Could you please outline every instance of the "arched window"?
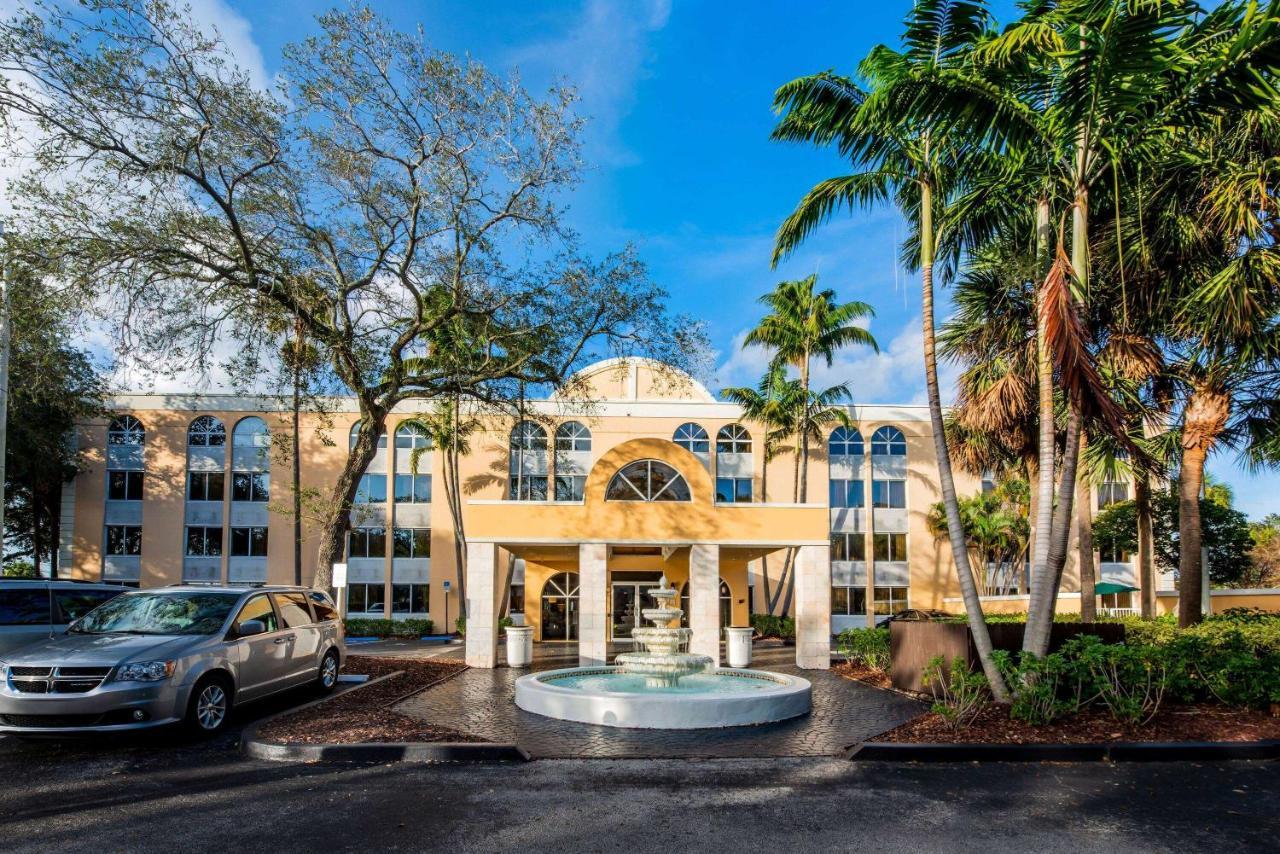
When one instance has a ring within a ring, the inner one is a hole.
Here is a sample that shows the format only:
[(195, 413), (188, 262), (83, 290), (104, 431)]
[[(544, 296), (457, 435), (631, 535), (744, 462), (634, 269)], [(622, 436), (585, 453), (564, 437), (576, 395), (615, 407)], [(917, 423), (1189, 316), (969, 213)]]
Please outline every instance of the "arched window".
[(197, 417), (190, 425), (188, 431), (188, 445), (198, 447), (224, 446), (226, 442), (226, 431), (222, 422), (211, 416), (205, 416)]
[(592, 438), (590, 430), (584, 425), (576, 421), (569, 421), (557, 426), (555, 437), (555, 451), (570, 452), (589, 452), (591, 448)]
[(395, 434), (395, 447), (399, 449), (416, 449), (423, 448), (430, 449), (433, 445), (432, 438), (425, 428), (420, 424), (411, 421), (401, 423)]
[(268, 447), (270, 443), (270, 432), (265, 423), (260, 417), (250, 416), (239, 421), (236, 425), (233, 432), (233, 446), (238, 447)]
[[(360, 426), (361, 422), (355, 422), (352, 426), (349, 436), (349, 446), (354, 449), (360, 430)], [(382, 432), (378, 435), (376, 447), (379, 449), (385, 449), (387, 446), (387, 437), (385, 432)]]
[(890, 426), (884, 426), (874, 432), (871, 442), (871, 452), (873, 456), (905, 456), (907, 452), (906, 440), (903, 434), (898, 428)]
[(719, 430), (717, 437), (717, 453), (730, 453), (737, 454), (750, 453), (752, 448), (752, 440), (749, 432), (740, 424), (729, 424)]
[(668, 464), (654, 460), (642, 460), (627, 464), (612, 477), (606, 491), (606, 500), (655, 502), (660, 501), (691, 501), (690, 490), (683, 476)]
[(855, 428), (840, 426), (833, 431), (829, 439), (829, 456), (862, 456), (865, 452), (864, 442), (861, 432)]
[(546, 457), (548, 445), (547, 432), (539, 425), (529, 421), (521, 421), (510, 433), (509, 479), (509, 500), (547, 500), (547, 461)]
[(563, 640), (576, 640), (578, 636), (579, 577), (577, 573), (563, 572), (549, 577), (544, 585), (540, 596), (541, 604), (541, 640), (546, 641)]
[(512, 451), (545, 451), (548, 446), (547, 433), (541, 426), (529, 421), (521, 421), (512, 431), (510, 437), (510, 446)]
[(708, 433), (700, 424), (689, 422), (679, 426), (672, 437), (674, 443), (694, 453), (708, 453), (710, 444)]
[(144, 444), (145, 438), (145, 429), (140, 421), (132, 415), (125, 415), (114, 418), (110, 423), (108, 431), (108, 444), (115, 445), (126, 445), (139, 446)]

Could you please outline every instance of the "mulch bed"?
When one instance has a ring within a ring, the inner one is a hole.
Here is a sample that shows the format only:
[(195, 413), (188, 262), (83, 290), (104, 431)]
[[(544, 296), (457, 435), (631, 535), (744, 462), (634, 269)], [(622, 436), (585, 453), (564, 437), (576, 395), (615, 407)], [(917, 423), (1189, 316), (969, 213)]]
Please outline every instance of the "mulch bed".
[(887, 671), (879, 670), (845, 661), (833, 665), (832, 670), (842, 677), (867, 684), (873, 687), (889, 690), (894, 690)]
[(348, 744), (394, 742), (484, 742), (482, 738), (447, 728), (432, 726), (392, 710), (393, 706), (410, 696), (466, 669), (462, 663), (351, 655), (344, 669), (348, 673), (367, 674), (373, 679), (398, 671), (397, 675), (376, 684), (352, 689), (330, 700), (292, 714), (284, 715), (263, 726), (256, 735), (259, 739), (280, 744)]
[(1239, 742), (1280, 739), (1280, 719), (1260, 711), (1209, 704), (1167, 704), (1144, 726), (1128, 728), (1121, 725), (1104, 710), (1090, 710), (1049, 725), (1033, 726), (1011, 719), (1006, 708), (992, 706), (983, 711), (972, 724), (957, 730), (951, 729), (941, 716), (930, 712), (872, 739), (876, 742), (994, 744), (1152, 742)]

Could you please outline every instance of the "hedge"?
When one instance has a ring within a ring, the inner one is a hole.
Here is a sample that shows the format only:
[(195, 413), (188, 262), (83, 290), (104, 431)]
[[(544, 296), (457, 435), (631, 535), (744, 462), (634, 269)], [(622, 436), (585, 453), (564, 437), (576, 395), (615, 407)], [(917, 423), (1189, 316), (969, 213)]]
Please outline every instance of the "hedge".
[(350, 637), (407, 638), (416, 638), (431, 634), (433, 629), (433, 622), (428, 619), (407, 619), (401, 620), (354, 618), (348, 618), (345, 622), (345, 634)]

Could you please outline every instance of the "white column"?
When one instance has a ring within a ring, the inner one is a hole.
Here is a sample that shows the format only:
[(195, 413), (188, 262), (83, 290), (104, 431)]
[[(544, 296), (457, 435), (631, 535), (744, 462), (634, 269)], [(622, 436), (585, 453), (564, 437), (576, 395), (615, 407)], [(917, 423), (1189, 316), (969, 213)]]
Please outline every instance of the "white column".
[(719, 589), (719, 546), (715, 544), (694, 544), (690, 549), (689, 564), (690, 608), (689, 623), (692, 633), (690, 653), (710, 656), (718, 666), (720, 646)]
[(606, 665), (607, 661), (607, 597), (608, 593), (607, 574), (607, 544), (580, 544), (579, 549), (579, 664), (584, 667)]
[(497, 544), (469, 542), (467, 546), (466, 576), (467, 580), (467, 618), (465, 644), (465, 661), (470, 666), (480, 668), (494, 668), (497, 663)]
[(811, 545), (799, 547), (796, 559), (795, 575), (796, 611), (796, 662), (798, 667), (809, 669), (826, 669), (830, 667), (831, 619), (830, 611), (831, 591), (830, 551), (826, 546)]

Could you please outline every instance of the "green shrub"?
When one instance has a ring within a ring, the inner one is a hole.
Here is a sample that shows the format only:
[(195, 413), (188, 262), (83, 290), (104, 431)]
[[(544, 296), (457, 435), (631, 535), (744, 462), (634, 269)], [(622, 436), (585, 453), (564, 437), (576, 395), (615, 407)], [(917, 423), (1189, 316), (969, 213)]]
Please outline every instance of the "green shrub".
[(1082, 694), (1093, 693), (1118, 721), (1131, 725), (1143, 725), (1157, 713), (1170, 684), (1170, 663), (1173, 657), (1165, 647), (1122, 644), (1106, 644), (1096, 637), (1085, 635), (1070, 639), (1059, 652), (1063, 658), (1072, 661)]
[(354, 618), (349, 618), (344, 621), (345, 633), (348, 637), (409, 638), (415, 638), (430, 634), (434, 626), (430, 619), (407, 619), (401, 620)]
[(992, 702), (988, 682), (981, 672), (972, 671), (961, 657), (957, 657), (951, 661), (949, 669), (943, 657), (939, 656), (931, 660), (923, 672), (923, 683), (932, 690), (934, 698), (931, 710), (941, 716), (952, 730), (958, 730), (970, 724)]
[(795, 626), (793, 618), (759, 613), (751, 615), (751, 625), (758, 635), (765, 638), (778, 638), (792, 641), (795, 637)]
[(888, 668), (890, 661), (890, 634), (888, 628), (850, 628), (840, 633), (837, 639), (837, 649), (851, 663), (882, 671)]
[(1007, 652), (995, 651), (996, 661), (1008, 684), (1016, 689), (1010, 709), (1010, 717), (1034, 725), (1044, 725), (1077, 713), (1095, 699), (1090, 690), (1091, 680), (1084, 678), (1078, 660), (1058, 652), (1041, 658), (1028, 654), (1020, 654), (1016, 660)]
[(459, 615), (455, 621), (455, 629), (458, 634), (465, 637), (466, 633), (466, 619), (465, 615)]

